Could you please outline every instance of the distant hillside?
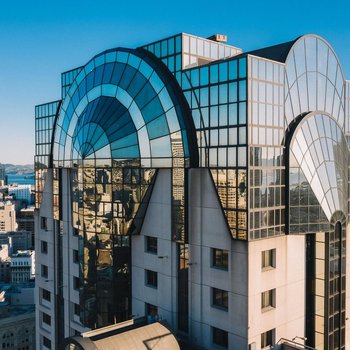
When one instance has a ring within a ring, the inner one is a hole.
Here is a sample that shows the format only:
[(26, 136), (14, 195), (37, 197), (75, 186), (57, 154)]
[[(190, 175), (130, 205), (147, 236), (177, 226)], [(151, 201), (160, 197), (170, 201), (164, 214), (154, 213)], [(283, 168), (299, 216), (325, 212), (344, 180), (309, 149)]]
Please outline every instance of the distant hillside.
[(32, 164), (24, 165), (5, 164), (5, 173), (8, 174), (19, 174), (17, 175), (32, 173), (34, 172), (34, 167)]

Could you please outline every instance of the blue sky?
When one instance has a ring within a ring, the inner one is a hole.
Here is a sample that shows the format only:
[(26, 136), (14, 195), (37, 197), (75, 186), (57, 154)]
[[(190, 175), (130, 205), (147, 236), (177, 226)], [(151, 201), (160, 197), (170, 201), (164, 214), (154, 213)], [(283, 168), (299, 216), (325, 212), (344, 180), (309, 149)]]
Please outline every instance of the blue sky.
[(59, 99), (60, 95), (60, 73), (85, 63), (94, 55), (106, 49), (119, 46), (134, 47), (180, 32), (185, 32), (205, 37), (215, 33), (228, 34), (228, 43), (240, 47), (246, 51), (290, 40), (302, 34), (313, 33), (323, 36), (334, 48), (343, 67), (346, 78), (350, 79), (350, 2), (346, 0), (338, 0), (333, 2), (321, 0), (287, 1), (263, 1), (259, 0), (243, 1), (188, 1), (181, 0), (171, 1), (120, 1), (116, 0), (84, 1), (47, 1), (25, 0), (0, 2), (0, 123), (1, 135), (0, 162), (20, 164), (32, 163), (34, 152), (34, 105)]

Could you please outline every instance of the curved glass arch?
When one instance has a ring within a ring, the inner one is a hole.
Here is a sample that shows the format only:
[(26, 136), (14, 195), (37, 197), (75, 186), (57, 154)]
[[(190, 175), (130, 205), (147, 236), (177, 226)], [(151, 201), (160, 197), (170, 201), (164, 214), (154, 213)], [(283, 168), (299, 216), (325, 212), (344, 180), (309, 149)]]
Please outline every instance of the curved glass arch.
[[(110, 145), (110, 154), (104, 152), (105, 156), (112, 159), (119, 158), (140, 158), (142, 164), (149, 167), (155, 158), (154, 167), (170, 167), (172, 162), (174, 145), (173, 139), (177, 139), (175, 149), (179, 149), (179, 141), (183, 149), (181, 153), (185, 159), (190, 159), (189, 139), (195, 139), (195, 132), (187, 128), (188, 123), (186, 114), (183, 109), (183, 105), (173, 88), (172, 84), (166, 83), (160, 68), (138, 50), (117, 49), (100, 54), (90, 61), (80, 72), (71, 86), (61, 107), (54, 136), (53, 161), (55, 166), (69, 167), (100, 149)], [(97, 123), (99, 127), (93, 126), (92, 122)], [(190, 149), (193, 154), (198, 150)], [(164, 161), (157, 161), (160, 157)], [(95, 131), (99, 134), (94, 135)]]
[(285, 115), (288, 126), (296, 117), (306, 112), (319, 111), (323, 111), (332, 116), (338, 123), (343, 131), (344, 130), (345, 116), (344, 95), (345, 81), (341, 66), (333, 49), (323, 38), (315, 35), (306, 35), (297, 40), (290, 51), (286, 60), (285, 80), (286, 84), (285, 95)]
[[(339, 212), (347, 213), (348, 183), (348, 148), (344, 134), (338, 123), (330, 116), (320, 112), (315, 112), (305, 116), (296, 129), (290, 144), (290, 168), (300, 168), (303, 174), (323, 211), (326, 218), (330, 222), (334, 213)], [(290, 173), (291, 188), (293, 188), (292, 172)]]
[[(157, 173), (157, 168), (172, 168), (172, 202), (173, 238), (185, 240), (185, 220), (184, 199), (185, 167), (198, 167), (198, 150), (195, 144), (196, 134), (187, 103), (175, 79), (162, 63), (153, 58), (148, 52), (139, 50), (115, 49), (96, 56), (82, 69), (68, 91), (56, 121), (52, 156), (54, 167), (69, 167), (72, 185), (72, 225), (79, 235), (81, 260), (80, 281), (81, 321), (87, 327), (94, 328), (110, 324), (112, 320), (122, 321), (130, 316), (130, 253), (130, 235), (139, 234)], [(59, 219), (58, 204), (55, 208), (55, 218)], [(55, 188), (59, 188), (59, 177), (55, 181)]]

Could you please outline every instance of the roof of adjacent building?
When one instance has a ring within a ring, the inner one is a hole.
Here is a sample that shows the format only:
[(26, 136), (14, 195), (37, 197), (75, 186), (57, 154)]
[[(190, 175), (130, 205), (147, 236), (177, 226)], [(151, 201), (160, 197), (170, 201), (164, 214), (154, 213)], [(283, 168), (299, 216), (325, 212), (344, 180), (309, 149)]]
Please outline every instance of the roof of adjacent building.
[(255, 50), (245, 53), (247, 55), (252, 55), (273, 60), (278, 62), (285, 63), (288, 55), (291, 49), (296, 42), (299, 38), (299, 37), (294, 40), (287, 42), (267, 47)]
[(180, 350), (180, 347), (167, 322), (163, 321), (141, 326), (137, 324), (132, 323), (132, 321), (128, 321), (117, 325), (105, 327), (104, 328), (82, 334), (82, 336), (73, 337), (68, 340), (68, 344), (73, 343), (80, 346), (82, 349), (91, 350), (98, 350), (103, 349), (116, 350), (129, 349), (127, 350), (151, 349), (155, 350), (159, 349), (176, 350)]

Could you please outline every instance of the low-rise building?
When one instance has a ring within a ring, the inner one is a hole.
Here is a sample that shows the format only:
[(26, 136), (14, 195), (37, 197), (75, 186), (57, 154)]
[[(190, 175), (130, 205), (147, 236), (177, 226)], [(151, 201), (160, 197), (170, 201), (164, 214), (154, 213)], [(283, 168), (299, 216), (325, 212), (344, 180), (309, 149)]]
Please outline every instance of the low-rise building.
[[(2, 348), (11, 349), (18, 349), (35, 350), (35, 310), (33, 294), (34, 296), (34, 283), (14, 287), (8, 284), (6, 285), (0, 285), (0, 343), (2, 343)], [(26, 290), (24, 294), (25, 298), (21, 298), (22, 290)], [(12, 302), (12, 299), (16, 299), (16, 302)]]
[(0, 244), (8, 244), (9, 246), (9, 254), (16, 252), (19, 250), (27, 250), (33, 248), (32, 241), (32, 233), (29, 231), (11, 231), (9, 232), (0, 232)]
[(19, 251), (11, 256), (11, 283), (21, 283), (28, 282), (35, 274), (35, 252), (27, 250), (28, 251)]
[(10, 195), (14, 195), (15, 197), (15, 199), (25, 201), (29, 203), (31, 203), (31, 185), (22, 185), (14, 184), (8, 186), (8, 194)]

